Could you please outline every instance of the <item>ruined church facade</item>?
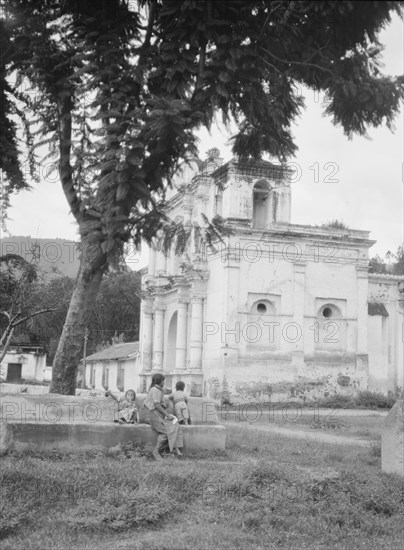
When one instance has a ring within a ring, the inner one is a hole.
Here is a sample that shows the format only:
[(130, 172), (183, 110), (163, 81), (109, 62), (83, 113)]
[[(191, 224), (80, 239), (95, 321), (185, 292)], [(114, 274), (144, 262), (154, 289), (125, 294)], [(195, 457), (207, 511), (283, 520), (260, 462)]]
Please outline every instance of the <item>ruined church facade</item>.
[[(167, 216), (186, 227), (191, 235), (184, 253), (179, 257), (172, 252), (166, 256), (158, 249), (150, 249), (149, 264), (142, 272), (143, 293), (141, 310), (139, 390), (145, 390), (154, 372), (164, 372), (168, 388), (178, 380), (184, 380), (191, 394), (217, 397), (226, 393), (236, 398), (293, 397), (305, 399), (366, 389), (386, 393), (403, 387), (403, 277), (369, 274), (369, 249), (373, 244), (368, 231), (292, 224), (291, 219), (291, 173), (287, 168), (265, 161), (242, 161), (236, 157), (224, 164), (217, 149), (211, 149), (205, 161), (193, 161), (180, 172), (167, 203)], [(222, 228), (217, 234), (207, 220), (220, 220)]]

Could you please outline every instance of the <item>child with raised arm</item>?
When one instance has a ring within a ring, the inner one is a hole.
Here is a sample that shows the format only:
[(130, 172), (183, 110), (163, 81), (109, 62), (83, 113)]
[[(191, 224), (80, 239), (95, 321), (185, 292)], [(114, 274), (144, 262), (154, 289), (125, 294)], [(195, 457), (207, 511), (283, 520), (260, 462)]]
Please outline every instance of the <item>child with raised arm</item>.
[(110, 396), (111, 397), (118, 402), (118, 420), (113, 421), (121, 424), (126, 423), (131, 423), (140, 422), (139, 412), (136, 406), (136, 394), (134, 390), (129, 390), (126, 392), (124, 397), (120, 398), (116, 397), (109, 389), (105, 394), (106, 397)]
[(173, 401), (176, 415), (180, 424), (189, 425), (189, 410), (187, 404), (188, 400), (184, 392), (185, 387), (185, 383), (179, 380), (176, 384), (176, 391), (169, 395), (169, 399)]

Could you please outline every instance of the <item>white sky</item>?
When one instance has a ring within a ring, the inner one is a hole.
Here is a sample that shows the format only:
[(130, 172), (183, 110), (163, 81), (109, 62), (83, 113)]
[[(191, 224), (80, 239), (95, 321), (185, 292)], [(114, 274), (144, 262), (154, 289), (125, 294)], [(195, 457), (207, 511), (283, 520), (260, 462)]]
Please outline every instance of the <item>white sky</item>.
[[(306, 109), (294, 128), (294, 134), (299, 150), (295, 159), (291, 159), (295, 168), (299, 166), (301, 176), (292, 186), (292, 223), (319, 225), (333, 219), (343, 220), (350, 228), (370, 230), (372, 239), (378, 241), (370, 250), (370, 256), (377, 254), (384, 255), (389, 249), (395, 251), (404, 239), (403, 213), (404, 209), (404, 165), (403, 161), (404, 143), (404, 122), (403, 109), (396, 121), (396, 130), (394, 134), (385, 128), (369, 130), (369, 138), (356, 137), (350, 141), (344, 136), (341, 129), (333, 126), (331, 120), (322, 116), (321, 98), (315, 98), (314, 93), (308, 91), (306, 97)], [(31, 191), (24, 191), (12, 198), (9, 213), (8, 229), (11, 235), (51, 238), (77, 239), (76, 227), (55, 172), (48, 179), (43, 166), (42, 182)], [(404, 23), (395, 16), (393, 22), (380, 36), (385, 48), (383, 57), (385, 73), (393, 75), (404, 74)], [(212, 147), (218, 147), (226, 162), (232, 156), (227, 141), (229, 135), (217, 127), (212, 129), (211, 135), (206, 131), (200, 131), (200, 154), (203, 159), (206, 151)], [(141, 263), (132, 266), (136, 269), (144, 265), (143, 253)], [(325, 163), (333, 163), (325, 169)], [(316, 177), (314, 167), (318, 168)]]

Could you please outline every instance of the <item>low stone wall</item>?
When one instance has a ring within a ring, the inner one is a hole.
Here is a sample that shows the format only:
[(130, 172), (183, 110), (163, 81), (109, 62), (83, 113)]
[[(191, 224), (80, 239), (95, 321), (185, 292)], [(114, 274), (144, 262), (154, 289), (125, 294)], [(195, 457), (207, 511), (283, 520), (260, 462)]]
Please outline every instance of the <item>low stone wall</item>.
[[(96, 424), (100, 422), (112, 422), (118, 418), (118, 403), (110, 397), (94, 396), (65, 396), (57, 394), (32, 395), (26, 394), (5, 393), (1, 395), (0, 406), (0, 419), (9, 422), (32, 422), (53, 424), (62, 423), (83, 423)], [(190, 397), (188, 403), (191, 420), (191, 424), (219, 424), (214, 403), (204, 398)], [(146, 394), (137, 394), (136, 403), (140, 413), (140, 419), (142, 420), (143, 405)], [(173, 412), (172, 403), (167, 397), (166, 401), (169, 411)]]
[[(64, 423), (52, 424), (29, 422), (17, 422), (7, 424), (12, 431), (12, 435), (8, 446), (10, 450), (24, 451), (29, 450), (57, 450), (63, 452), (72, 452), (94, 450), (112, 452), (128, 442), (151, 449), (156, 445), (157, 436), (147, 424), (129, 425), (117, 425), (102, 422), (92, 425), (85, 423)], [(192, 425), (183, 427), (184, 443), (184, 450), (225, 450), (225, 427), (218, 425), (214, 426)]]
[[(2, 394), (0, 405), (0, 416), (3, 438), (0, 455), (10, 449), (22, 450), (31, 449), (57, 449), (64, 452), (94, 449), (110, 450), (131, 441), (135, 444), (153, 446), (156, 440), (156, 435), (147, 424), (142, 423), (145, 394), (138, 394), (136, 400), (140, 413), (140, 424), (130, 425), (113, 424), (118, 417), (118, 405), (115, 399), (97, 396), (64, 396), (56, 394), (35, 395), (11, 394)], [(225, 427), (219, 423), (214, 403), (202, 398), (189, 398), (191, 425), (184, 427), (184, 449), (225, 450)], [(172, 402), (167, 399), (168, 411), (172, 410)]]

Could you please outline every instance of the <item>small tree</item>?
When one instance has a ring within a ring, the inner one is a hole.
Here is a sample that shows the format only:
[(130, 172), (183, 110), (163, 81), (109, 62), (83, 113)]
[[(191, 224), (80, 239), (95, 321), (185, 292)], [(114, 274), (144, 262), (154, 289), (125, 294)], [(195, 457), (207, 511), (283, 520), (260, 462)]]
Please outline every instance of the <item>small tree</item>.
[(379, 255), (374, 256), (376, 257), (371, 258), (369, 262), (370, 272), (373, 273), (379, 273), (383, 274), (386, 273), (386, 265), (383, 260)]
[(18, 328), (15, 334), (27, 341), (34, 343), (40, 342), (46, 350), (48, 361), (52, 362), (63, 328), (72, 294), (74, 285), (74, 279), (64, 276), (56, 276), (49, 280), (39, 281), (35, 288), (35, 299), (37, 307), (43, 309), (55, 306), (47, 315), (40, 315), (30, 319)]
[(19, 255), (9, 254), (0, 257), (0, 301), (1, 305), (0, 315), (3, 319), (0, 341), (0, 364), (4, 358), (11, 343), (16, 328), (37, 316), (53, 311), (56, 305), (45, 307), (37, 307), (37, 302), (36, 297), (38, 278), (38, 270), (35, 264), (28, 262)]
[(375, 273), (399, 275), (404, 275), (404, 250), (403, 245), (400, 245), (395, 254), (388, 250), (383, 260), (378, 254), (370, 260), (369, 264), (371, 273)]
[(394, 256), (395, 258), (392, 268), (393, 273), (397, 275), (404, 275), (404, 246), (402, 245), (398, 247), (397, 251)]

